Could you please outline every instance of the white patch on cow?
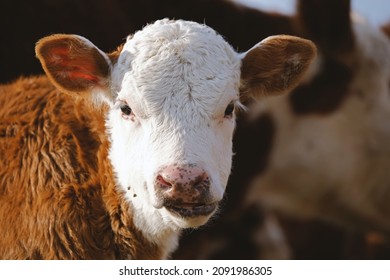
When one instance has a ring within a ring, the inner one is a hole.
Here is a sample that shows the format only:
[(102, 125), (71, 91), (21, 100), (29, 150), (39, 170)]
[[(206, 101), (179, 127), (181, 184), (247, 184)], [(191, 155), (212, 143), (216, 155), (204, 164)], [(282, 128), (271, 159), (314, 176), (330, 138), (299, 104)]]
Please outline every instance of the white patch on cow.
[(253, 111), (257, 114), (269, 112), (275, 122), (276, 133), (269, 162), (266, 171), (252, 182), (251, 191), (248, 196), (248, 200), (259, 200), (269, 208), (304, 217), (324, 218), (347, 225), (355, 225), (359, 223), (389, 231), (390, 227), (389, 219), (390, 207), (386, 198), (390, 197), (390, 190), (388, 184), (390, 180), (390, 95), (389, 91), (390, 69), (390, 42), (382, 33), (362, 24), (355, 24), (355, 30), (357, 51), (353, 54), (354, 78), (349, 87), (350, 93), (340, 108), (331, 114), (323, 115), (314, 114), (298, 116), (292, 112), (288, 96), (283, 96), (264, 98), (261, 105), (256, 105)]
[[(161, 167), (171, 164), (194, 164), (204, 169), (210, 177), (211, 185), (211, 196), (214, 202), (221, 201), (231, 168), (232, 148), (232, 136), (235, 124), (234, 118), (224, 118), (224, 112), (230, 101), (238, 102), (238, 93), (240, 69), (240, 59), (228, 43), (208, 27), (191, 22), (162, 20), (149, 25), (127, 40), (112, 73), (112, 87), (117, 93), (117, 100), (109, 115), (108, 122), (112, 144), (110, 155), (120, 186), (126, 190), (128, 199), (135, 209), (134, 224), (143, 231), (150, 240), (157, 242), (179, 228), (195, 227), (203, 224), (210, 217), (202, 217), (190, 219), (182, 219), (161, 208), (159, 198), (155, 196), (154, 185), (157, 173)], [(132, 109), (134, 116), (129, 119), (124, 119), (120, 108), (125, 102)], [(175, 247), (178, 241), (174, 238), (170, 246)]]

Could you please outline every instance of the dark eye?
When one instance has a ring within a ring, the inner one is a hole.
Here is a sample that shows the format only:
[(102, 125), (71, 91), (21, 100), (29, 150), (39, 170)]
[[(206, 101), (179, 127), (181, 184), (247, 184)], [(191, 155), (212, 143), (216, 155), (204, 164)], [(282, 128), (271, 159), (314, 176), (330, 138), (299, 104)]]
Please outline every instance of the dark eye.
[(224, 115), (225, 118), (229, 118), (232, 117), (235, 107), (234, 103), (233, 102), (229, 104), (225, 110)]
[(123, 104), (120, 108), (122, 112), (123, 117), (125, 117), (125, 118), (131, 115), (132, 114), (132, 110), (127, 104)]

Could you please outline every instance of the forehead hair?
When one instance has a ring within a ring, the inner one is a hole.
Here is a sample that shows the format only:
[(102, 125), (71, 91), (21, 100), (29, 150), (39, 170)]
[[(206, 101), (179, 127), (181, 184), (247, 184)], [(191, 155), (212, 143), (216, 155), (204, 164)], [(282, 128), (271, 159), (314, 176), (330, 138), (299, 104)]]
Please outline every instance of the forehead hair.
[[(147, 26), (142, 30), (129, 37), (118, 60), (117, 71), (121, 85), (121, 95), (133, 94), (131, 91), (136, 91), (140, 94), (148, 110), (160, 110), (164, 103), (168, 103), (172, 106), (176, 102), (182, 103), (189, 100), (204, 106), (215, 106), (222, 97), (231, 98), (238, 93), (238, 87), (240, 71), (240, 61), (238, 56), (230, 45), (219, 35), (209, 27), (192, 22), (178, 21), (171, 21), (164, 19)], [(122, 86), (129, 86), (125, 90)]]

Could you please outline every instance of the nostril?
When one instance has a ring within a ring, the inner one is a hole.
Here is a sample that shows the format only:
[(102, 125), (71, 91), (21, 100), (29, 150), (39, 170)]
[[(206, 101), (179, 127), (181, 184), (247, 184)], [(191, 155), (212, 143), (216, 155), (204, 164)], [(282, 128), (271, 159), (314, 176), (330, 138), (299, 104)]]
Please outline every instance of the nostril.
[(161, 175), (158, 175), (157, 178), (157, 182), (158, 182), (160, 186), (167, 187), (171, 187), (172, 185), (173, 184), (169, 182), (167, 178), (165, 178)]
[(198, 176), (194, 177), (192, 181), (191, 180), (190, 185), (194, 186), (195, 187), (203, 185), (205, 185), (205, 183), (209, 182), (208, 176), (207, 173), (204, 172), (203, 174), (199, 174)]

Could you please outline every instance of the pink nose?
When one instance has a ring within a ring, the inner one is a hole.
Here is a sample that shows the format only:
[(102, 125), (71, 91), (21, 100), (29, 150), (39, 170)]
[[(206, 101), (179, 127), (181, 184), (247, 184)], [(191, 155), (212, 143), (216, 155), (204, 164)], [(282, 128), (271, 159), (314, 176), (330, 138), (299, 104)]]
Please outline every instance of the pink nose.
[(172, 199), (178, 199), (189, 202), (193, 200), (196, 200), (203, 196), (209, 192), (210, 184), (209, 176), (204, 169), (194, 165), (169, 165), (160, 170), (157, 176), (156, 180), (158, 192), (162, 193), (166, 197)]

